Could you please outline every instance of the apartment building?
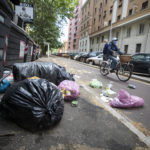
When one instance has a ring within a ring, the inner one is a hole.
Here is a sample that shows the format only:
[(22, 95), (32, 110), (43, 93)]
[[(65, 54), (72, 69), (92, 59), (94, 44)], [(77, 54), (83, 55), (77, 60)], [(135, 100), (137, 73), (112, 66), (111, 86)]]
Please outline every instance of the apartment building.
[(93, 1), (87, 0), (89, 1), (86, 1), (83, 5), (81, 9), (82, 13), (82, 15), (81, 15), (82, 17), (81, 19), (80, 30), (81, 31), (80, 34), (79, 47), (79, 51), (86, 52), (90, 50), (90, 35), (92, 32), (92, 27), (93, 11), (94, 1)]
[(79, 26), (80, 28), (81, 18), (81, 9), (82, 5), (85, 0), (79, 0), (78, 7), (77, 5), (74, 11), (74, 18), (70, 19), (69, 26), (68, 31), (69, 29), (68, 34), (68, 52), (74, 52), (78, 51), (79, 42), (80, 36), (80, 30)]
[[(141, 52), (150, 53), (150, 4), (150, 0), (96, 0), (87, 0), (83, 7), (82, 8), (82, 13), (84, 12), (84, 8), (86, 8), (88, 3), (90, 3), (94, 6), (89, 7), (91, 8), (86, 11), (92, 12), (91, 15), (91, 23), (89, 29), (90, 27), (90, 32), (88, 32), (89, 41), (88, 46), (86, 50), (87, 52), (92, 51), (102, 51), (104, 46), (104, 42), (103, 44), (104, 39), (109, 39), (110, 41), (112, 37), (116, 37), (119, 39), (118, 44), (118, 45), (122, 51), (127, 52), (125, 53), (133, 54), (137, 52)], [(82, 20), (81, 24), (83, 27), (81, 27), (81, 36), (79, 45), (79, 49), (80, 51), (84, 51), (85, 47), (83, 45), (83, 39), (87, 39), (84, 33), (85, 29)], [(111, 31), (110, 33), (111, 29), (112, 27), (112, 33)], [(84, 18), (83, 15), (82, 18)]]

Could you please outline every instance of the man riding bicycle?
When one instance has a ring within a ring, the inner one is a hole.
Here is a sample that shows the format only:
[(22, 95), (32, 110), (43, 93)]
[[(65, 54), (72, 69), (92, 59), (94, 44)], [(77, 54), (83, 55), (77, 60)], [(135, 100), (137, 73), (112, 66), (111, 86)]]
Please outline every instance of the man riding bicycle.
[(112, 71), (111, 69), (110, 72), (114, 72), (115, 68), (116, 70), (117, 64), (119, 60), (118, 60), (116, 55), (117, 53), (121, 55), (123, 54), (117, 46), (117, 43), (118, 39), (117, 38), (113, 38), (111, 42), (110, 42), (108, 47), (107, 50), (107, 58), (111, 60), (112, 60), (111, 67)]

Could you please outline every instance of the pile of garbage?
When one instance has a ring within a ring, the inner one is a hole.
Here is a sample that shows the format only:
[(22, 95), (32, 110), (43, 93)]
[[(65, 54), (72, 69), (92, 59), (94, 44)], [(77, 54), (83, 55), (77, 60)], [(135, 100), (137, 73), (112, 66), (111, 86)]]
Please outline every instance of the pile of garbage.
[(48, 128), (54, 125), (59, 121), (61, 120), (63, 114), (64, 108), (64, 104), (61, 92), (59, 91), (55, 85), (44, 79), (26, 79), (24, 80), (19, 82), (11, 86), (7, 91), (2, 99), (0, 106), (2, 116), (17, 123), (20, 126), (31, 131), (37, 131), (39, 130)]
[(54, 63), (42, 62), (29, 62), (25, 63), (18, 63), (14, 64), (13, 69), (14, 80), (17, 82), (25, 79), (31, 77), (36, 76), (40, 78), (47, 79), (48, 81), (53, 83), (58, 86), (62, 81), (66, 80), (70, 80), (74, 81), (73, 75), (67, 72), (65, 68), (58, 65)]
[[(3, 117), (13, 121), (20, 126), (30, 131), (36, 131), (49, 128), (53, 126), (61, 120), (63, 114), (64, 108), (64, 100), (75, 100), (74, 103), (78, 103), (76, 100), (79, 96), (80, 92), (80, 88), (78, 84), (74, 82), (73, 75), (67, 72), (65, 68), (54, 63), (32, 62), (27, 63), (20, 63), (14, 64), (13, 69), (13, 77), (11, 73), (7, 74), (7, 78), (5, 75), (2, 79), (0, 87), (1, 92), (6, 92), (2, 99), (0, 103), (0, 111)], [(14, 84), (12, 81), (11, 75), (14, 79)]]

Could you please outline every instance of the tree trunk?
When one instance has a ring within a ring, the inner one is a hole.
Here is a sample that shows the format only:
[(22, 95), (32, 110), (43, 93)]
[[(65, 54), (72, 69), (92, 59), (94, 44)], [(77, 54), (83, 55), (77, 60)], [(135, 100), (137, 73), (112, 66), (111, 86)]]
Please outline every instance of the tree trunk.
[(46, 56), (46, 46), (45, 48), (44, 44), (42, 44), (42, 56)]

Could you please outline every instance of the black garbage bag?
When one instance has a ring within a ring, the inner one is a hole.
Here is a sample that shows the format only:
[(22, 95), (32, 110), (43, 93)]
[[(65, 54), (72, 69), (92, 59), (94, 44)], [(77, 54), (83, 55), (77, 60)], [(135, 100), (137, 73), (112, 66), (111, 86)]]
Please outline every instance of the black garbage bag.
[(3, 117), (10, 120), (14, 121), (20, 126), (31, 131), (35, 131), (43, 129), (46, 129), (53, 126), (58, 122), (61, 120), (63, 114), (64, 108), (64, 104), (61, 92), (60, 92), (54, 84), (44, 79), (26, 79), (24, 80), (19, 82), (14, 85), (11, 86), (5, 94), (0, 104), (0, 111)]
[(17, 63), (13, 65), (13, 70), (14, 80), (16, 81), (20, 81), (26, 79), (26, 78), (36, 76), (40, 78), (46, 79), (55, 84), (55, 85), (59, 85), (63, 80), (70, 80), (74, 81), (73, 75), (67, 72), (65, 68), (58, 65), (54, 63), (40, 62), (29, 62), (25, 63)]

